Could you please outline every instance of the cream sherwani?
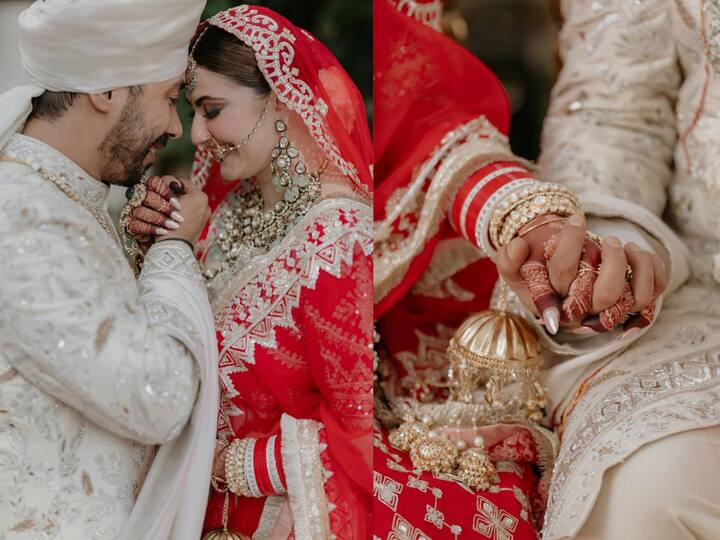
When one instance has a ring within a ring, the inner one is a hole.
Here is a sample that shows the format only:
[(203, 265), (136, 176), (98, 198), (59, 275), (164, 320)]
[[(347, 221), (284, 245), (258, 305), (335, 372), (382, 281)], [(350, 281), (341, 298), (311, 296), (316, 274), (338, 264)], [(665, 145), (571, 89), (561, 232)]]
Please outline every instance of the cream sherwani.
[(545, 127), (541, 162), (545, 178), (567, 184), (580, 193), (592, 227), (602, 234), (616, 233), (624, 240), (635, 239), (662, 252), (672, 279), (655, 324), (642, 336), (624, 343), (614, 334), (583, 340), (562, 336), (549, 345), (556, 354), (547, 378), (557, 422), (566, 412), (543, 538), (718, 538), (720, 534), (720, 281), (720, 4), (715, 0), (565, 0), (561, 48), (564, 66), (554, 91)]
[[(4, 540), (39, 539), (126, 539), (198, 538), (208, 489), (217, 408), (216, 349), (212, 319), (203, 280), (191, 249), (179, 241), (157, 243), (149, 250), (142, 273), (137, 283), (117, 241), (105, 209), (108, 189), (63, 155), (35, 139), (14, 134), (0, 154), (27, 161), (60, 178), (83, 204), (78, 204), (29, 166), (0, 161), (0, 467), (0, 537)], [(114, 234), (111, 238), (89, 210), (101, 215)], [(174, 522), (177, 534), (169, 535)], [(162, 445), (155, 460), (156, 445)]]

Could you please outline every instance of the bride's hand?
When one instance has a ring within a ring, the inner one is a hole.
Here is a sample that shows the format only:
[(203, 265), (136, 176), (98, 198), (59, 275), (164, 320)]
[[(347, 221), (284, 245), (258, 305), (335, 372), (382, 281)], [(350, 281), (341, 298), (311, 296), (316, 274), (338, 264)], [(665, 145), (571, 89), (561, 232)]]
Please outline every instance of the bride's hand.
[(172, 176), (154, 177), (149, 179), (146, 185), (147, 191), (144, 199), (140, 206), (133, 209), (130, 214), (131, 218), (126, 228), (129, 233), (135, 236), (140, 241), (147, 240), (153, 236), (162, 236), (167, 234), (171, 231), (179, 228), (184, 219), (179, 210), (180, 206), (179, 202), (170, 186), (173, 182), (182, 187), (181, 183)]
[(561, 322), (566, 324), (577, 322), (591, 309), (592, 293), (595, 276), (594, 270), (600, 262), (600, 250), (596, 243), (586, 236), (585, 219), (582, 214), (576, 214), (567, 219), (549, 213), (537, 218), (526, 226), (520, 236), (498, 251), (497, 265), (500, 275), (517, 294), (524, 305), (534, 313), (541, 316), (550, 333), (556, 333)]
[[(600, 245), (586, 235), (584, 217), (576, 214), (565, 222), (556, 216), (543, 216), (526, 226), (527, 233), (499, 250), (497, 262), (500, 275), (517, 294), (526, 307), (536, 314), (543, 313), (543, 321), (550, 332), (555, 334), (560, 323), (569, 328), (575, 328), (578, 333), (595, 331), (606, 332), (625, 321), (625, 329), (641, 328), (651, 323), (654, 313), (654, 300), (666, 287), (665, 271), (660, 257), (631, 243), (623, 249), (618, 239), (609, 238)], [(632, 281), (626, 281), (627, 267), (632, 268)]]

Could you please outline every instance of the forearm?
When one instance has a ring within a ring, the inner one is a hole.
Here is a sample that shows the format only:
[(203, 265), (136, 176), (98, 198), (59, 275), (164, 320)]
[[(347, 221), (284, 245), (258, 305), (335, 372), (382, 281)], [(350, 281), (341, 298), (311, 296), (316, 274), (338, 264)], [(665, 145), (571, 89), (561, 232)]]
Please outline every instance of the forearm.
[[(139, 295), (129, 268), (118, 267), (125, 263), (112, 246), (90, 242), (83, 249), (71, 241), (62, 227), (48, 227), (5, 238), (1, 249), (18, 254), (17, 246), (24, 246), (22, 254), (13, 258), (12, 267), (3, 266), (1, 295), (7, 322), (0, 333), (11, 364), (29, 380), (58, 399), (75, 408), (93, 421), (118, 435), (148, 444), (162, 443), (177, 435), (190, 416), (199, 383), (196, 356), (200, 348), (197, 329), (182, 309), (183, 296), (191, 291), (190, 278), (180, 287), (161, 281), (156, 288), (153, 277), (141, 278), (143, 294)], [(177, 260), (158, 250), (156, 269)]]

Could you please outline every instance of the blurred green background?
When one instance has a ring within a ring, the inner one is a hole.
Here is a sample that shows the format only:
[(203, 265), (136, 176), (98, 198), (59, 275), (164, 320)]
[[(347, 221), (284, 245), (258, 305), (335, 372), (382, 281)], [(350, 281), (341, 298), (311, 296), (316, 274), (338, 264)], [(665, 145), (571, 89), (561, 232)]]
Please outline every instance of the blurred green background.
[[(311, 2), (304, 2), (296, 0), (267, 0), (253, 2), (257, 5), (263, 5), (281, 14), (296, 25), (309, 31), (325, 44), (336, 57), (352, 78), (364, 96), (368, 118), (372, 122), (372, 2), (368, 0), (315, 0)], [(184, 133), (181, 140), (171, 142), (161, 154), (154, 170), (159, 174), (171, 174), (188, 178), (195, 148), (190, 141), (190, 108), (185, 99), (181, 97), (178, 107), (184, 127)], [(203, 20), (225, 9), (238, 5), (239, 1), (217, 0), (208, 0)]]

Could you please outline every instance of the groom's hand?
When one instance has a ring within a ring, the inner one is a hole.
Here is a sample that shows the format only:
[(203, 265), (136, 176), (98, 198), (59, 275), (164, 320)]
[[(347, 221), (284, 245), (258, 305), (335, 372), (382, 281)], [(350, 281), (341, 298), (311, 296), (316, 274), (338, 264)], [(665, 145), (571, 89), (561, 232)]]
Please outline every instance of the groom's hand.
[(543, 314), (543, 321), (550, 332), (555, 334), (559, 324), (548, 318), (557, 314), (556, 307), (561, 306), (561, 320), (564, 326), (582, 331), (577, 325), (582, 324), (585, 331), (607, 332), (623, 322), (625, 331), (650, 325), (654, 316), (655, 299), (666, 289), (667, 281), (664, 266), (659, 256), (632, 243), (623, 247), (617, 238), (610, 237), (601, 242), (585, 236), (585, 220), (580, 215), (569, 218), (565, 223), (558, 221), (537, 227), (524, 237), (516, 238), (498, 251), (497, 265), (500, 275), (517, 294), (525, 306), (533, 312)]

